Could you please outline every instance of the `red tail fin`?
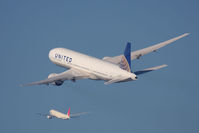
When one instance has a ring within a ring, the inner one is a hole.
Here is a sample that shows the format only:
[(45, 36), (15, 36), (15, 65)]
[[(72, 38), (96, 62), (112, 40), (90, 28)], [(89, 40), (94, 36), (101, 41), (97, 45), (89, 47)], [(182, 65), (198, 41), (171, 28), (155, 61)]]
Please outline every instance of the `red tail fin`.
[(67, 114), (70, 118), (70, 106), (67, 113)]

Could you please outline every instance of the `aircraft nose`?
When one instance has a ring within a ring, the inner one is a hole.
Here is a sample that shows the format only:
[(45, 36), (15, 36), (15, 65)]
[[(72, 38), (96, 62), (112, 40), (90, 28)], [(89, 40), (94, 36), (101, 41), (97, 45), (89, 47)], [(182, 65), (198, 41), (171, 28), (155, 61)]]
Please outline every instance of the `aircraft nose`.
[(49, 52), (49, 56), (48, 54), (50, 60), (54, 57), (55, 51), (55, 49), (51, 49)]
[(49, 58), (52, 54), (54, 49), (51, 49), (49, 52)]
[(54, 49), (52, 49), (50, 50), (48, 56), (50, 60), (53, 56), (54, 57), (56, 49), (55, 47)]

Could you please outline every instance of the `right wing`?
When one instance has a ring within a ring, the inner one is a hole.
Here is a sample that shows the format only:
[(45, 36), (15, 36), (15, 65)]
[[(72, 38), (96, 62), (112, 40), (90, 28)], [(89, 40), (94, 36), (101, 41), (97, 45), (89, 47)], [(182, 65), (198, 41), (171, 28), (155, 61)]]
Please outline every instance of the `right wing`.
[(45, 80), (38, 81), (27, 84), (21, 85), (22, 86), (27, 86), (38, 85), (45, 84), (47, 85), (56, 81), (60, 81), (71, 80), (75, 79), (88, 78), (89, 75), (84, 72), (83, 72), (79, 70), (74, 69), (70, 69), (62, 73), (58, 74), (57, 75), (50, 78), (45, 79)]
[[(139, 50), (132, 52), (131, 53), (131, 60), (138, 59), (142, 56), (149, 53), (154, 52), (163, 47), (171, 43), (184, 37), (190, 34), (188, 33), (186, 33), (182, 35), (171, 39), (163, 42), (161, 43), (159, 43), (155, 45)], [(103, 60), (116, 64), (119, 64), (121, 60), (123, 55), (118, 55), (120, 56), (110, 57), (104, 57)]]

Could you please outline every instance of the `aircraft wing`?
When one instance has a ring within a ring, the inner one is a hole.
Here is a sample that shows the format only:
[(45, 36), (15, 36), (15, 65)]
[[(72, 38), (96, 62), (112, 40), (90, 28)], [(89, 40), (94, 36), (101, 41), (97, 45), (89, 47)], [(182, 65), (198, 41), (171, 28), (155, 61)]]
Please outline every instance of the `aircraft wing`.
[[(131, 60), (138, 59), (142, 56), (149, 53), (154, 52), (163, 47), (171, 43), (184, 37), (188, 35), (189, 35), (189, 33), (185, 33), (185, 34), (179, 36), (166, 41), (162, 42), (146, 48), (139, 50), (131, 52)], [(110, 57), (104, 57), (103, 60), (116, 64), (119, 64), (121, 60), (123, 55), (118, 55), (120, 56)]]
[(154, 67), (149, 68), (139, 71), (134, 72), (134, 74), (138, 75), (142, 74), (156, 70), (158, 70), (158, 69), (168, 66), (165, 64), (163, 65), (162, 65)]
[(91, 112), (82, 112), (80, 113), (70, 114), (70, 116), (71, 118), (78, 117), (82, 115), (84, 115), (89, 113)]
[(37, 115), (44, 116), (44, 117), (50, 115), (48, 114), (36, 113)]
[(82, 71), (74, 69), (70, 69), (62, 73), (58, 74), (57, 75), (50, 78), (45, 79), (40, 81), (33, 82), (28, 84), (20, 85), (23, 86), (27, 86), (38, 85), (45, 84), (47, 85), (56, 81), (61, 81), (70, 80), (77, 79), (88, 78), (89, 75), (86, 73)]
[(36, 114), (47, 118), (50, 119), (54, 118), (55, 117), (49, 114), (36, 113)]

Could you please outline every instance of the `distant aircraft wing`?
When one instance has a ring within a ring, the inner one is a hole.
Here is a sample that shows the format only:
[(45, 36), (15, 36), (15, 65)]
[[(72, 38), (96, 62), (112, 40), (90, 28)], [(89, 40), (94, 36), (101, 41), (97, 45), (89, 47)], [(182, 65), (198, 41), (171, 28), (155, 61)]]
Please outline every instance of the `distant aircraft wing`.
[[(190, 34), (188, 33), (186, 33), (182, 35), (171, 39), (163, 42), (161, 43), (159, 43), (155, 45), (139, 50), (132, 52), (131, 53), (131, 60), (138, 59), (142, 56), (149, 53), (154, 52), (163, 47), (171, 43), (184, 37)], [(104, 57), (103, 60), (116, 64), (119, 64), (123, 55), (118, 55), (120, 56), (110, 57)]]
[(50, 119), (54, 118), (55, 117), (49, 114), (46, 114), (38, 113), (36, 114), (47, 118)]
[(82, 112), (80, 113), (70, 114), (70, 117), (73, 118), (78, 117), (82, 115), (84, 115), (89, 113), (91, 112)]
[(37, 115), (44, 116), (44, 117), (50, 115), (48, 114), (36, 113)]
[(49, 114), (35, 113), (38, 115), (48, 118), (53, 118), (55, 117)]
[(28, 84), (20, 85), (23, 86), (27, 86), (38, 85), (45, 84), (47, 85), (56, 81), (61, 81), (70, 80), (77, 79), (88, 78), (89, 75), (86, 73), (82, 71), (74, 69), (70, 69), (62, 73), (56, 75), (56, 76), (49, 78), (48, 78), (44, 80), (33, 82)]
[(165, 63), (164, 65), (162, 65), (154, 67), (149, 68), (139, 71), (134, 72), (135, 75), (139, 75), (142, 74), (156, 70), (160, 69), (167, 66)]

